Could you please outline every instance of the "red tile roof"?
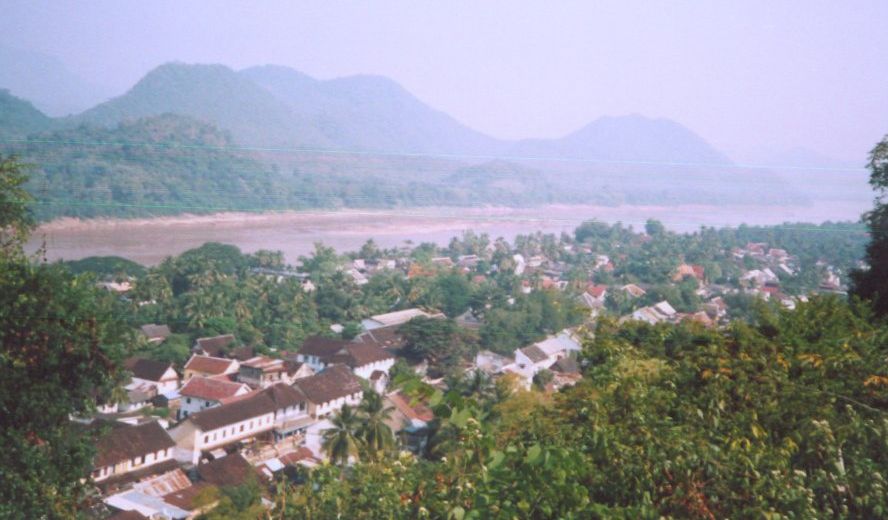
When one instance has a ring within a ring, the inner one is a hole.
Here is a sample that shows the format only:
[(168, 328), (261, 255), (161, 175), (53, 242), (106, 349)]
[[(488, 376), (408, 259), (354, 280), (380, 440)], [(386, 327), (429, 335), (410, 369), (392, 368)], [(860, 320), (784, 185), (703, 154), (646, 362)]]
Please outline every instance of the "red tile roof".
[(429, 407), (422, 403), (411, 403), (410, 399), (399, 392), (388, 395), (388, 398), (402, 414), (412, 420), (419, 420), (429, 422), (434, 419), (434, 414)]
[(181, 395), (189, 397), (195, 397), (207, 400), (219, 401), (223, 399), (235, 396), (245, 388), (249, 390), (245, 385), (212, 378), (196, 376), (188, 380), (180, 391)]
[(185, 365), (184, 369), (199, 372), (205, 374), (223, 374), (235, 362), (234, 360), (198, 355), (193, 355)]
[(300, 446), (298, 449), (280, 457), (279, 460), (285, 465), (294, 465), (303, 460), (314, 460), (315, 458), (313, 452), (308, 448), (304, 446)]
[(591, 284), (586, 287), (586, 292), (595, 298), (600, 298), (606, 291), (608, 287), (607, 285), (599, 285)]

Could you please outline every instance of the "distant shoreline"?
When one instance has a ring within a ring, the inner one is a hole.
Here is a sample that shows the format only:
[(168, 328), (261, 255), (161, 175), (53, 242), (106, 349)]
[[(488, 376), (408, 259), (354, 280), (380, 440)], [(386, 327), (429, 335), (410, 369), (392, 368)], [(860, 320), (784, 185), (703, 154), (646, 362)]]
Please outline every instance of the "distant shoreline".
[[(694, 204), (666, 205), (626, 205), (610, 206), (567, 204), (551, 204), (525, 208), (516, 208), (504, 206), (465, 207), (453, 206), (430, 206), (381, 209), (342, 208), (326, 210), (317, 209), (295, 210), (273, 210), (254, 212), (232, 211), (222, 211), (211, 213), (185, 213), (174, 215), (129, 218), (123, 217), (98, 217), (82, 219), (75, 217), (61, 217), (37, 225), (37, 232), (59, 232), (89, 229), (102, 229), (128, 227), (161, 226), (189, 226), (211, 224), (235, 224), (239, 225), (277, 220), (285, 221), (318, 218), (325, 219), (350, 218), (359, 216), (378, 217), (390, 216), (396, 218), (411, 217), (424, 219), (451, 218), (494, 220), (501, 218), (527, 220), (547, 220), (544, 215), (551, 212), (558, 214), (568, 210), (576, 210), (593, 213), (615, 213), (622, 209), (633, 208), (633, 213), (643, 214), (650, 211), (651, 217), (674, 210), (678, 213), (713, 211), (722, 212), (725, 208), (759, 210), (766, 208), (781, 208), (781, 206), (746, 204), (718, 205)], [(847, 221), (849, 218), (826, 218), (822, 220), (800, 221), (817, 224), (827, 221)], [(759, 225), (752, 223), (726, 224), (732, 226), (743, 224)], [(803, 208), (807, 206), (782, 206), (792, 208)], [(859, 215), (849, 220), (859, 220)], [(868, 209), (862, 208), (861, 213)]]
[(390, 209), (295, 210), (262, 212), (222, 212), (210, 214), (186, 214), (148, 218), (102, 218), (90, 219), (62, 218), (40, 225), (32, 236), (28, 249), (33, 252), (46, 240), (48, 260), (75, 259), (98, 255), (118, 255), (149, 265), (209, 241), (232, 243), (248, 253), (260, 249), (282, 250), (290, 263), (312, 251), (315, 242), (321, 241), (341, 251), (354, 250), (371, 237), (382, 247), (395, 247), (407, 241), (444, 243), (468, 229), (511, 240), (518, 234), (571, 232), (584, 220), (597, 219), (608, 223), (621, 222), (639, 229), (649, 217), (659, 220), (669, 229), (679, 232), (697, 231), (700, 227), (735, 227), (743, 223), (750, 225), (773, 225), (789, 222), (818, 224), (825, 221), (858, 221), (861, 213), (867, 209), (854, 204), (835, 203), (812, 206), (715, 205), (640, 206), (551, 205), (525, 208), (495, 207), (433, 207)]

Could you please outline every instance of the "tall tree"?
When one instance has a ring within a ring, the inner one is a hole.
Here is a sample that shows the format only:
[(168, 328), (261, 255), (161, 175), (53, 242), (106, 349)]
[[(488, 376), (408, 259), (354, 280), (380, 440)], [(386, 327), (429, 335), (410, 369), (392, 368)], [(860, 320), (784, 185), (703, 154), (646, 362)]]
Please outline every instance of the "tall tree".
[(108, 400), (117, 381), (125, 327), (113, 318), (117, 311), (114, 299), (95, 288), (90, 278), (74, 277), (61, 265), (32, 264), (20, 250), (30, 225), (25, 208), (8, 207), (6, 203), (16, 206), (21, 197), (17, 192), (23, 175), (20, 164), (6, 160), (2, 164), (4, 182), (0, 185), (3, 230), (13, 230), (0, 253), (0, 372), (0, 446), (0, 518), (73, 518), (86, 495), (92, 456), (92, 441), (77, 430), (69, 419), (70, 415), (91, 412), (97, 399)]
[(19, 250), (33, 227), (33, 222), (28, 204), (32, 199), (30, 195), (23, 187), (27, 179), (23, 165), (13, 156), (0, 156), (0, 253), (8, 254)]
[(871, 150), (868, 166), (871, 173), (870, 184), (876, 192), (873, 209), (864, 216), (870, 232), (871, 241), (867, 248), (866, 255), (868, 269), (855, 271), (852, 275), (853, 283), (853, 294), (870, 301), (876, 313), (882, 316), (888, 315), (888, 135)]
[(350, 457), (358, 457), (361, 443), (356, 433), (360, 425), (360, 420), (349, 405), (344, 405), (338, 414), (331, 418), (332, 427), (324, 431), (323, 438), (323, 448), (332, 463), (344, 466), (348, 464)]
[(379, 460), (394, 447), (394, 435), (388, 423), (391, 417), (393, 407), (386, 407), (381, 395), (373, 391), (367, 391), (358, 409), (359, 415), (363, 422), (358, 429), (358, 434), (362, 441), (362, 444), (370, 459)]

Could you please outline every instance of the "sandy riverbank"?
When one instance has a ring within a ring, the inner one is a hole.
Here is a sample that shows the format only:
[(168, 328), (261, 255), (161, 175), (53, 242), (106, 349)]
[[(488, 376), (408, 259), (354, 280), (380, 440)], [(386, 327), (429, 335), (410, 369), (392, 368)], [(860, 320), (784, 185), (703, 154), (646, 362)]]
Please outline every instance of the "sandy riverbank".
[(811, 222), (857, 220), (867, 208), (845, 203), (812, 206), (717, 206), (695, 205), (665, 206), (616, 206), (554, 205), (531, 208), (483, 207), (467, 208), (417, 208), (386, 210), (370, 210), (294, 211), (259, 213), (224, 213), (136, 219), (61, 219), (39, 226), (28, 248), (34, 251), (45, 239), (48, 259), (74, 259), (95, 255), (120, 255), (149, 265), (208, 241), (232, 243), (247, 251), (262, 249), (282, 250), (291, 262), (312, 250), (314, 242), (321, 241), (340, 250), (355, 249), (370, 237), (385, 247), (400, 246), (405, 240), (443, 243), (467, 229), (512, 239), (516, 235), (538, 231), (559, 233), (572, 231), (581, 221), (595, 218), (607, 222), (621, 222), (639, 227), (649, 218), (659, 219), (668, 227), (677, 231), (693, 231), (702, 226), (735, 226), (742, 223), (767, 225), (788, 222)]

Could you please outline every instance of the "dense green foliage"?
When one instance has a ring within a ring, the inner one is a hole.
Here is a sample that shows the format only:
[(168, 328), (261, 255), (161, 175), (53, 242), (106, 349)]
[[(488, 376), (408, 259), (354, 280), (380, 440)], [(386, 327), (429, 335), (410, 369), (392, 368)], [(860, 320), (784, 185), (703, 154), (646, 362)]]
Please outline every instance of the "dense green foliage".
[[(3, 206), (2, 228), (20, 231), (15, 241), (3, 241), (7, 247), (0, 249), (0, 366), (3, 376), (0, 380), (0, 445), (0, 518), (71, 518), (83, 506), (89, 489), (84, 478), (92, 468), (93, 440), (77, 429), (69, 415), (93, 412), (97, 400), (107, 400), (119, 377), (118, 365), (127, 331), (123, 323), (116, 319), (118, 309), (110, 296), (95, 288), (89, 276), (74, 277), (61, 266), (32, 263), (18, 247), (27, 234), (29, 224), (20, 199)], [(21, 166), (13, 160), (2, 160), (3, 182), (0, 186), (0, 201), (16, 196), (17, 185), (22, 179)]]
[(884, 364), (887, 329), (872, 325), (865, 309), (853, 308), (835, 298), (823, 296), (793, 311), (761, 311), (752, 323), (736, 322), (722, 332), (691, 326), (600, 323), (583, 350), (588, 364), (583, 381), (551, 398), (532, 390), (468, 395), (453, 391), (431, 399), (439, 422), (434, 435), (447, 446), (442, 455), (428, 459), (405, 455), (384, 462), (362, 461), (347, 470), (327, 466), (310, 472), (307, 484), (294, 488), (280, 505), (282, 518), (349, 516), (353, 518), (635, 518), (879, 518), (888, 514), (886, 439), (888, 435), (888, 371)]
[(67, 517), (79, 505), (86, 490), (80, 479), (91, 471), (92, 441), (76, 431), (68, 415), (92, 411), (96, 399), (106, 399), (117, 382), (119, 360), (127, 331), (117, 318), (113, 303), (90, 283), (89, 278), (74, 278), (58, 266), (32, 265), (25, 261), (3, 259), (0, 263), (0, 337), (3, 377), (0, 383), (0, 407), (3, 411), (1, 441), (4, 448), (0, 457), (0, 517), (11, 518)]
[[(676, 233), (662, 230), (652, 235), (641, 235), (619, 224), (611, 225), (591, 220), (579, 226), (575, 233), (575, 241), (587, 246), (596, 253), (609, 255), (615, 260), (616, 268), (612, 273), (599, 274), (600, 283), (630, 282), (661, 286), (670, 283), (678, 265), (683, 262), (702, 265), (705, 269), (706, 278), (711, 283), (736, 287), (743, 270), (754, 268), (756, 263), (747, 264), (751, 259), (736, 260), (731, 251), (751, 243), (766, 243), (769, 248), (781, 248), (796, 257), (794, 275), (777, 270), (783, 290), (791, 294), (802, 294), (816, 288), (825, 265), (833, 266), (836, 272), (844, 276), (856, 268), (869, 239), (864, 224), (827, 222), (819, 225), (800, 223), (790, 223), (774, 226), (752, 226), (742, 225), (735, 228), (714, 228), (704, 227), (693, 233)], [(656, 221), (650, 221), (649, 226), (657, 230), (663, 225)], [(680, 305), (680, 301), (668, 298), (672, 303)]]
[(32, 199), (24, 187), (27, 177), (24, 172), (24, 166), (14, 157), (5, 157), (0, 154), (0, 253), (8, 254), (16, 252), (23, 244), (34, 224), (31, 212), (28, 204)]
[(0, 89), (0, 144), (6, 144), (2, 140), (20, 139), (30, 134), (46, 130), (50, 127), (52, 120), (35, 108), (28, 102), (11, 95), (7, 90)]
[(62, 262), (73, 274), (92, 273), (101, 278), (114, 278), (136, 277), (145, 274), (145, 269), (142, 265), (122, 257), (116, 256), (103, 256), (99, 257), (89, 257), (79, 260)]
[(27, 160), (38, 164), (27, 186), (38, 202), (35, 212), (41, 220), (64, 216), (88, 217), (105, 216), (146, 216), (186, 213), (203, 213), (226, 210), (251, 210), (290, 207), (290, 201), (278, 178), (266, 167), (243, 153), (227, 150), (233, 143), (229, 136), (211, 126), (182, 117), (169, 114), (125, 123), (111, 129), (82, 126), (31, 137), (25, 143), (10, 147)]
[(871, 173), (870, 183), (876, 193), (875, 206), (865, 217), (871, 236), (871, 241), (867, 248), (866, 255), (866, 261), (868, 268), (854, 273), (854, 293), (860, 297), (871, 301), (876, 312), (880, 315), (888, 315), (888, 198), (888, 135), (871, 151), (869, 166)]

